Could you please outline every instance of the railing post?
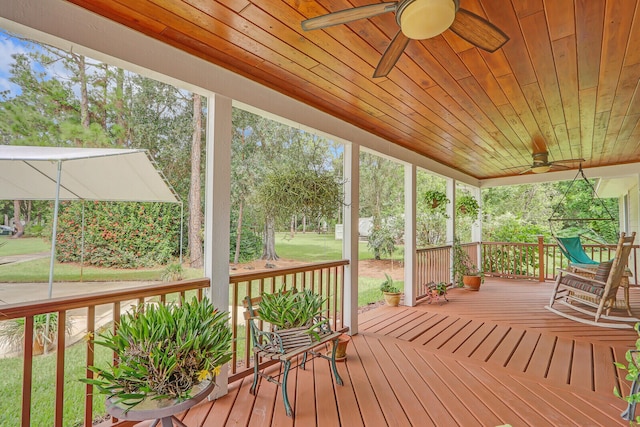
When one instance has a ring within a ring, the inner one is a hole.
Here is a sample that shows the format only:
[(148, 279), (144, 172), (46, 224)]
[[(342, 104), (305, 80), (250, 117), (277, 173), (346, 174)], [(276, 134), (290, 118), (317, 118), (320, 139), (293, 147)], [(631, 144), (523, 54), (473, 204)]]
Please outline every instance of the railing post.
[(544, 247), (544, 236), (540, 235), (538, 235), (538, 244), (539, 266), (539, 282), (544, 282), (545, 280), (545, 270)]

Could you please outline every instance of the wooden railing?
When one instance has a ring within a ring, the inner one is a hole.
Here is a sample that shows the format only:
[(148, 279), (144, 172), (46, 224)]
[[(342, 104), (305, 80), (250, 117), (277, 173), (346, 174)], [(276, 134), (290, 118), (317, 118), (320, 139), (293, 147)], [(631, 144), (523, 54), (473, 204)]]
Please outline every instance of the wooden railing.
[[(416, 298), (419, 299), (427, 295), (428, 284), (432, 282), (438, 283), (441, 282), (449, 283), (451, 280), (451, 245), (448, 245), (416, 250), (416, 280), (417, 284), (416, 293)], [(469, 256), (474, 265), (478, 265), (478, 260), (477, 249), (478, 243), (468, 243), (461, 245), (463, 249)]]
[[(241, 307), (243, 298), (247, 296), (253, 297), (282, 289), (310, 289), (326, 298), (324, 315), (329, 318), (334, 329), (341, 329), (343, 325), (344, 268), (349, 261), (340, 261), (303, 265), (298, 267), (237, 274), (230, 277), (230, 304), (231, 326), (233, 333), (233, 358), (230, 368), (230, 381), (251, 373), (251, 352), (248, 325), (245, 324)], [(106, 305), (113, 313), (111, 325), (116, 325), (126, 304), (136, 303), (140, 304), (150, 300), (166, 303), (173, 293), (184, 298), (187, 292), (192, 291), (201, 299), (204, 289), (210, 286), (208, 279), (204, 278), (166, 284), (154, 285), (100, 293), (0, 306), (0, 320), (25, 319), (25, 343), (33, 343), (34, 316), (49, 313), (57, 313), (59, 325), (65, 325), (68, 319), (67, 312), (74, 309), (86, 309), (86, 327), (80, 332), (89, 338), (98, 330), (96, 307)], [(24, 345), (23, 366), (21, 424), (26, 427), (31, 425), (33, 370), (33, 353), (31, 345)], [(57, 427), (64, 425), (63, 419), (65, 364), (65, 351), (55, 351), (56, 363), (55, 405), (53, 425)], [(84, 426), (92, 425), (94, 418), (92, 385), (85, 385)], [(86, 346), (86, 366), (94, 365), (94, 343), (88, 339), (81, 344)], [(60, 327), (55, 341), (58, 349), (65, 349), (68, 341), (65, 328)]]
[[(13, 319), (24, 318), (24, 338), (21, 419), (21, 426), (26, 427), (31, 426), (32, 386), (34, 382), (33, 371), (34, 316), (56, 312), (58, 325), (67, 325), (67, 311), (75, 309), (86, 309), (86, 337), (94, 336), (96, 329), (96, 307), (110, 304), (113, 315), (113, 325), (117, 324), (120, 318), (123, 303), (132, 301), (142, 303), (151, 298), (164, 303), (171, 294), (177, 294), (184, 298), (187, 291), (195, 291), (198, 298), (202, 298), (204, 288), (209, 288), (209, 279), (197, 279), (173, 283), (133, 288), (85, 295), (51, 299), (25, 303), (0, 306), (0, 319), (5, 321)], [(63, 426), (63, 415), (65, 376), (65, 351), (56, 351), (54, 420), (51, 424), (57, 427)], [(84, 426), (91, 426), (94, 418), (93, 409), (93, 386), (88, 384), (85, 388), (84, 417)], [(67, 341), (66, 328), (60, 326), (55, 340), (58, 349), (65, 349)], [(94, 345), (91, 339), (86, 339), (86, 366), (94, 365)], [(69, 402), (69, 404), (79, 404), (79, 402)], [(87, 369), (87, 376), (91, 375)]]
[(242, 300), (246, 297), (256, 297), (265, 292), (273, 292), (295, 288), (299, 290), (310, 289), (326, 299), (324, 316), (330, 319), (333, 330), (342, 329), (343, 323), (344, 267), (350, 263), (346, 260), (310, 264), (289, 268), (258, 272), (236, 274), (230, 277), (230, 292), (233, 341), (232, 348), (231, 374), (230, 381), (238, 379), (251, 373), (252, 350), (250, 344), (249, 325), (244, 322), (242, 304)]
[[(568, 261), (562, 254), (557, 245), (544, 243), (541, 237), (537, 243), (491, 242), (483, 242), (481, 249), (482, 262), (473, 261), (477, 265), (481, 265), (486, 276), (527, 279), (540, 281), (553, 280), (557, 269), (567, 267)], [(419, 298), (426, 293), (425, 285), (430, 282), (450, 282), (450, 256), (451, 246), (440, 246), (431, 248), (417, 250), (417, 297)], [(615, 256), (616, 245), (584, 245), (585, 251), (592, 259), (599, 262), (608, 260)], [(628, 266), (632, 274), (630, 284), (638, 284), (640, 245), (634, 245), (629, 261)], [(477, 260), (476, 253), (476, 244), (462, 245), (473, 260)]]

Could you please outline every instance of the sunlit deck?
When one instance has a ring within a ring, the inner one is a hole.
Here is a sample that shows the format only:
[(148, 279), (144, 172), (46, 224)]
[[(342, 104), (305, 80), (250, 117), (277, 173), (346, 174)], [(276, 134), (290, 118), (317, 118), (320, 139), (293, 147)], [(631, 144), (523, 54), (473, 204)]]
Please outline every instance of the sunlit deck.
[[(322, 359), (309, 364), (306, 370), (296, 370), (290, 378), (289, 393), (295, 413), (294, 419), (285, 417), (280, 393), (275, 385), (263, 382), (256, 398), (249, 393), (250, 377), (232, 384), (228, 395), (216, 401), (199, 405), (183, 416), (188, 426), (253, 425), (345, 426), (422, 425), (545, 426), (598, 426), (629, 425), (619, 417), (626, 404), (613, 396), (612, 389), (620, 384), (613, 360), (623, 360), (626, 349), (633, 345), (637, 336), (633, 330), (612, 330), (580, 324), (559, 317), (542, 308), (548, 301), (551, 283), (488, 279), (478, 293), (456, 288), (449, 293), (449, 303), (396, 308), (382, 307), (360, 315), (360, 332), (349, 345), (347, 362), (339, 365), (339, 371), (345, 381), (342, 387), (333, 385), (327, 362)], [(640, 302), (640, 290), (632, 289), (632, 301)]]

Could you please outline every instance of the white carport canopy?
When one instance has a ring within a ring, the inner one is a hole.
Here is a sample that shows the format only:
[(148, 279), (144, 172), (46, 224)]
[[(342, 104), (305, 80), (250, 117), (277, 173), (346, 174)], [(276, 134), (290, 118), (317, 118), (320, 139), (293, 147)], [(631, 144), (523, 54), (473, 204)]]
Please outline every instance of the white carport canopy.
[(0, 146), (0, 200), (56, 200), (58, 164), (62, 164), (60, 179), (59, 200), (139, 201), (144, 202), (180, 202), (174, 192), (155, 168), (146, 151), (138, 149), (66, 148), (30, 146)]
[[(0, 200), (55, 200), (49, 278), (49, 299), (52, 295), (53, 273), (57, 232), (58, 209), (60, 200), (86, 200), (152, 202), (172, 202), (176, 203), (180, 201), (161, 174), (155, 167), (145, 150), (129, 149), (71, 148), (28, 146), (0, 146)], [(180, 230), (181, 237), (180, 248), (182, 248), (182, 224)]]

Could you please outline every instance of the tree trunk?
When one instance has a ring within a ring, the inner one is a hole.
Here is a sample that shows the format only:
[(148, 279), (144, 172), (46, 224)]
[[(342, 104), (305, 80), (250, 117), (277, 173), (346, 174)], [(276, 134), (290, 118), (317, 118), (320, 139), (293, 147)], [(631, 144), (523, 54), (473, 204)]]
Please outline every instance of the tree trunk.
[(303, 215), (302, 232), (304, 235), (306, 232), (306, 215)]
[(296, 224), (295, 220), (296, 218), (294, 214), (291, 218), (290, 227), (290, 238), (293, 239), (294, 237)]
[(203, 267), (203, 252), (201, 231), (202, 227), (201, 196), (201, 129), (202, 125), (201, 116), (201, 99), (200, 95), (193, 93), (193, 132), (191, 150), (191, 175), (189, 195), (189, 219), (188, 242), (190, 257), (190, 267), (199, 268)]
[(21, 237), (24, 233), (24, 227), (21, 221), (21, 214), (20, 209), (21, 201), (19, 200), (14, 200), (14, 226), (16, 230), (16, 234), (12, 237), (17, 238)]
[(239, 203), (238, 215), (238, 219), (236, 231), (235, 253), (234, 256), (234, 264), (238, 264), (239, 262), (241, 243), (242, 222), (243, 220), (243, 206), (244, 204), (242, 198)]
[(278, 260), (279, 258), (276, 253), (275, 246), (275, 220), (271, 217), (266, 218), (264, 236), (263, 253), (261, 259), (269, 261)]
[(87, 90), (86, 71), (86, 66), (85, 57), (80, 54), (77, 58), (78, 63), (80, 88), (80, 93), (81, 97), (80, 102), (81, 124), (84, 129), (88, 129), (90, 125), (88, 94)]

